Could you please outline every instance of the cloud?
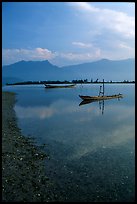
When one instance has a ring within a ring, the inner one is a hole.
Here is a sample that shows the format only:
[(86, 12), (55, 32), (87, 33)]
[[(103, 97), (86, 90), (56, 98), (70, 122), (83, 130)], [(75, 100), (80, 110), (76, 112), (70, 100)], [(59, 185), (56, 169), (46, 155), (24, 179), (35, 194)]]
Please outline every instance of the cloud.
[(120, 43), (118, 47), (124, 49), (132, 50), (133, 48), (129, 46), (125, 43)]
[(79, 11), (86, 17), (86, 21), (91, 22), (91, 23), (95, 22), (98, 28), (101, 29), (105, 29), (121, 34), (123, 37), (128, 38), (134, 38), (135, 36), (135, 18), (132, 16), (128, 16), (126, 13), (113, 10), (109, 9), (101, 9), (94, 6), (90, 3), (84, 2), (75, 2), (71, 3), (67, 3), (71, 6), (72, 6)]
[(48, 60), (54, 58), (56, 54), (49, 50), (44, 48), (36, 48), (34, 49), (4, 49), (2, 50), (2, 54), (3, 64), (7, 64), (14, 63), (21, 60)]
[(71, 6), (78, 7), (76, 8), (82, 11), (87, 11), (94, 12), (98, 12), (99, 10), (99, 9), (92, 6), (88, 3), (86, 2), (73, 2), (69, 3)]
[(72, 44), (80, 48), (88, 48), (92, 47), (92, 44), (88, 43), (76, 42), (72, 42)]
[[(23, 60), (27, 61), (32, 60), (32, 61), (39, 60), (37, 61), (44, 60), (49, 60), (54, 62), (54, 59), (66, 59), (70, 61), (79, 61), (77, 62), (85, 61), (89, 61), (100, 57), (100, 49), (92, 46), (92, 50), (89, 52), (83, 53), (75, 52), (66, 52), (68, 53), (60, 52), (53, 52), (49, 50), (44, 48), (26, 49), (3, 49), (2, 52), (3, 65), (7, 64), (11, 64), (16, 62), (19, 61)], [(91, 45), (78, 42), (74, 42), (74, 44), (78, 46), (88, 47)]]
[(36, 58), (38, 57), (42, 59), (50, 59), (54, 57), (54, 55), (50, 50), (42, 48), (36, 48), (34, 52), (33, 57)]
[(63, 58), (65, 58), (69, 60), (73, 61), (77, 60), (75, 61), (89, 61), (94, 59), (99, 58), (101, 53), (99, 52), (101, 52), (100, 49), (96, 49), (96, 50), (93, 51), (95, 52), (80, 53), (72, 53), (74, 52), (66, 53), (62, 53), (59, 55)]

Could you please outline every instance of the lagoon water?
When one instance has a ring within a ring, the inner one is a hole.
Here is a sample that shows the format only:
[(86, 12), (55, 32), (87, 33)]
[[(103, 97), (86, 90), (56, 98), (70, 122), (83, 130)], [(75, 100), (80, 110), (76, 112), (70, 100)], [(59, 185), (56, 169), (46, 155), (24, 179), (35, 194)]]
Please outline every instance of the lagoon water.
[(3, 91), (11, 91), (17, 93), (17, 101), (15, 105), (15, 109), (18, 120), (18, 124), (23, 134), (27, 136), (35, 138), (36, 143), (39, 145), (45, 144), (45, 150), (48, 154), (50, 159), (45, 160), (46, 169), (46, 173), (55, 183), (55, 189), (57, 196), (57, 201), (95, 202), (99, 201), (112, 202), (119, 202), (134, 201), (135, 197), (135, 86), (130, 84), (109, 84), (105, 85), (105, 91), (106, 95), (122, 93), (125, 97), (121, 99), (106, 100), (103, 102), (95, 102), (83, 105), (79, 105), (82, 101), (79, 97), (79, 95), (98, 95), (100, 84), (90, 84), (86, 85), (77, 85), (76, 88), (49, 89), (45, 89), (44, 85), (35, 85), (7, 86), (3, 87)]

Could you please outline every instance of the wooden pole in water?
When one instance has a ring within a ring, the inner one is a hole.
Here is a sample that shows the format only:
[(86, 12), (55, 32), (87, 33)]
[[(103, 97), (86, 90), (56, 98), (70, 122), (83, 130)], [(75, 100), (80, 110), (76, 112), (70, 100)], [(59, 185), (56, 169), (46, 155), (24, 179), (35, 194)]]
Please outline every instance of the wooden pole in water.
[(103, 97), (104, 95), (104, 78), (103, 80)]
[(102, 86), (100, 86), (99, 95), (99, 97), (102, 92), (101, 91)]

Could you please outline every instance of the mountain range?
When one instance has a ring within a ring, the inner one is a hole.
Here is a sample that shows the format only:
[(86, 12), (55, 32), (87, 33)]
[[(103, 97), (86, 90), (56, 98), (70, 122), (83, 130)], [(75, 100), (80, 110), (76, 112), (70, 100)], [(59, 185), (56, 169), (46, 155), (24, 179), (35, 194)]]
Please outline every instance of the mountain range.
[(61, 81), (67, 80), (71, 81), (72, 80), (87, 79), (91, 82), (91, 79), (96, 80), (97, 78), (100, 80), (104, 79), (107, 80), (118, 81), (129, 80), (135, 80), (135, 59), (131, 58), (132, 59), (118, 60), (114, 60), (102, 59), (97, 61), (86, 63), (61, 67), (51, 64), (48, 60), (42, 61), (20, 61), (10, 65), (6, 65), (2, 67), (2, 79), (3, 83), (11, 83), (27, 81), (36, 81), (57, 80), (63, 80)]

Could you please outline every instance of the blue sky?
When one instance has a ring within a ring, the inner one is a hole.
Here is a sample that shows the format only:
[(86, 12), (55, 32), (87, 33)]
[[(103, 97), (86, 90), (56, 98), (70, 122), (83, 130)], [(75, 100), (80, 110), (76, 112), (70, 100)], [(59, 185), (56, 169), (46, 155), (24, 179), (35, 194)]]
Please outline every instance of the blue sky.
[(135, 58), (135, 3), (113, 2), (39, 2), (2, 2), (2, 64), (4, 65), (13, 63), (22, 60), (48, 60), (52, 63), (59, 66), (69, 65), (95, 61), (104, 58), (116, 60), (130, 58)]

